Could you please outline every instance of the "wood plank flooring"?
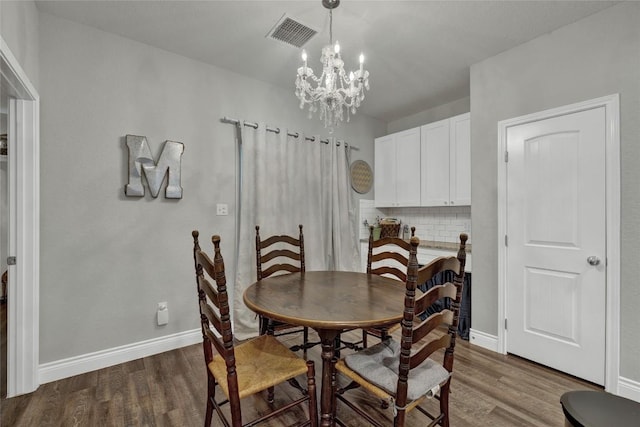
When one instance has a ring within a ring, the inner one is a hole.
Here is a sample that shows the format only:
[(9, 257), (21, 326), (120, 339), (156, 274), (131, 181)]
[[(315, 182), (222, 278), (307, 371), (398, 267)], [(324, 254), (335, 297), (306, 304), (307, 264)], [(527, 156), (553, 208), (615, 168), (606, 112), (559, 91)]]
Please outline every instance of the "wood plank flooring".
[[(206, 391), (206, 377), (201, 344), (191, 346), (42, 385), (34, 393), (0, 401), (0, 426), (12, 426), (201, 426), (204, 418)], [(564, 427), (564, 418), (559, 402), (560, 396), (566, 391), (578, 389), (601, 389), (594, 385), (510, 355), (500, 355), (459, 340), (457, 345), (450, 399), (451, 423), (453, 427), (483, 426), (498, 427)], [(354, 390), (351, 395), (376, 418), (392, 420), (391, 409), (382, 410), (376, 400), (371, 400), (363, 391)], [(266, 409), (266, 397), (255, 396), (243, 400), (243, 414), (246, 421)], [(290, 426), (303, 417), (302, 408), (262, 425), (269, 426)], [(342, 418), (350, 426), (357, 427), (369, 424), (353, 416), (344, 405), (338, 407)], [(299, 392), (287, 385), (276, 387), (276, 403), (285, 401)], [(308, 357), (316, 361), (317, 378), (320, 379), (320, 350), (318, 345), (308, 351)], [(425, 418), (416, 411), (411, 411), (408, 426), (425, 426)], [(286, 341), (301, 340), (301, 335), (286, 336)], [(222, 425), (214, 415), (213, 426)], [(346, 335), (345, 340), (358, 337)]]

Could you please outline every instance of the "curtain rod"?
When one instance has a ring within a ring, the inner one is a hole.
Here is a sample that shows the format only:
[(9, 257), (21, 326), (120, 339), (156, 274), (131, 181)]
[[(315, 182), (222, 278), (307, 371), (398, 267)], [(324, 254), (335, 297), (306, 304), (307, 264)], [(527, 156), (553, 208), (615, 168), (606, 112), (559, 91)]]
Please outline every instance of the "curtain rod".
[[(231, 118), (224, 116), (220, 121), (224, 123), (234, 124), (236, 125), (241, 124), (240, 120)], [(348, 144), (345, 140), (336, 140), (336, 145), (339, 146), (343, 144), (348, 148), (355, 150), (359, 150), (359, 148), (355, 146)], [(245, 126), (257, 129), (259, 125), (256, 123), (244, 121), (241, 123)], [(266, 131), (272, 132), (278, 134), (281, 132), (280, 128), (273, 128), (266, 125)], [(287, 135), (291, 137), (297, 138), (300, 136), (299, 133), (291, 133), (287, 132)], [(317, 137), (313, 136), (311, 137), (305, 137), (305, 140), (315, 142)], [(320, 143), (328, 144), (330, 140), (325, 139), (323, 140), (319, 140)]]

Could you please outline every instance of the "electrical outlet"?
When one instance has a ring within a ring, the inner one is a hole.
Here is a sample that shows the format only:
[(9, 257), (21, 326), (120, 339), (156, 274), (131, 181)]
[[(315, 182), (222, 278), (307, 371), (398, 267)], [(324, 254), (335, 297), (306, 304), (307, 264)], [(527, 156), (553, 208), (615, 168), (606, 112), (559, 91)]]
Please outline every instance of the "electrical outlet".
[(226, 204), (217, 204), (216, 207), (216, 215), (220, 216), (224, 216), (228, 215), (228, 205)]
[(165, 325), (168, 323), (169, 319), (169, 315), (167, 302), (159, 302), (157, 308), (157, 324), (160, 326)]

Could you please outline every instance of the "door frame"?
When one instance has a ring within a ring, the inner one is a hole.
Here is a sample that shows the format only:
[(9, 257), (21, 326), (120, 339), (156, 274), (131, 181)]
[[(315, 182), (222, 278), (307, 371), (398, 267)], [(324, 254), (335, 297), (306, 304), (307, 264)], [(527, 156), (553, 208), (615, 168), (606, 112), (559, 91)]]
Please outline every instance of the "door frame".
[(507, 130), (511, 127), (595, 108), (605, 107), (605, 146), (606, 249), (606, 287), (605, 390), (618, 395), (619, 367), (620, 303), (620, 162), (619, 93), (608, 96), (546, 110), (498, 122), (498, 320), (498, 335), (497, 350), (503, 354), (507, 354), (507, 331), (505, 326), (507, 299), (507, 249), (505, 244), (507, 231), (507, 169), (506, 156)]
[(39, 385), (38, 369), (39, 359), (39, 184), (39, 95), (5, 41), (0, 36), (0, 77), (15, 99), (10, 99), (10, 112), (8, 120), (8, 127), (10, 131), (9, 142), (10, 181), (9, 198), (13, 203), (10, 215), (9, 234), (16, 237), (9, 242), (10, 255), (16, 256), (17, 261), (13, 275), (9, 275), (8, 291), (7, 348), (7, 398), (36, 390)]

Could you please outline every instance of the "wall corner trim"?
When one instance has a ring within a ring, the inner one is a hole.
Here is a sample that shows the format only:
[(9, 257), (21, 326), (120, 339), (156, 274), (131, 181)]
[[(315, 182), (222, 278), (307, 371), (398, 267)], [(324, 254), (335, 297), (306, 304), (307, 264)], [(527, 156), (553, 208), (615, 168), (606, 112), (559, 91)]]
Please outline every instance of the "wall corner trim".
[(198, 343), (202, 341), (202, 333), (199, 327), (198, 329), (191, 330), (151, 339), (82, 355), (42, 364), (39, 367), (39, 383), (43, 384), (119, 364)]
[(498, 352), (498, 337), (494, 335), (487, 334), (487, 333), (472, 329), (470, 329), (470, 343), (494, 352)]

